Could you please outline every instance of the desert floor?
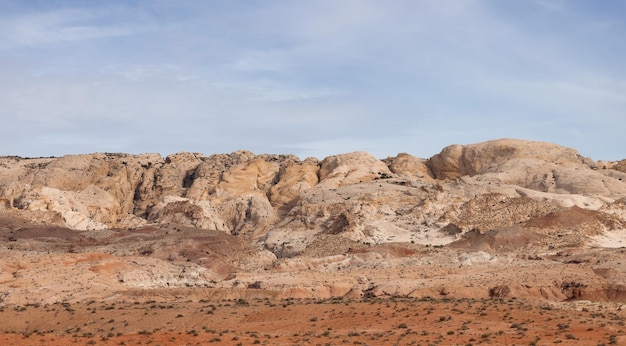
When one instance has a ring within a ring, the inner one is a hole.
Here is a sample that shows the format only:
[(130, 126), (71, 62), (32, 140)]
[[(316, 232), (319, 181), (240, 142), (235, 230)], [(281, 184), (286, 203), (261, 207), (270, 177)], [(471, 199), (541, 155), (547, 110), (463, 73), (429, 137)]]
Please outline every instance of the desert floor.
[[(626, 343), (625, 315), (619, 304), (611, 303), (569, 302), (551, 303), (519, 299), (377, 298), (354, 300), (336, 298), (323, 300), (309, 299), (275, 299), (267, 298), (216, 300), (185, 300), (185, 290), (178, 290), (173, 297), (152, 300), (138, 293), (116, 301), (98, 301), (5, 307), (0, 313), (1, 327), (0, 344), (5, 345), (201, 345), (205, 344), (238, 345), (475, 345), (483, 344), (502, 345), (606, 345)], [(198, 292), (189, 292), (192, 297)]]

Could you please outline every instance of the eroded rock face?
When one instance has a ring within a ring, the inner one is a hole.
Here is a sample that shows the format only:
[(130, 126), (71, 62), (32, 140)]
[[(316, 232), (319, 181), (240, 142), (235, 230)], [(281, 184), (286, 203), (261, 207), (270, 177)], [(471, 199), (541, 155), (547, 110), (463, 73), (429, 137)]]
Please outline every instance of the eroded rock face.
[(175, 224), (224, 232), (236, 235), (283, 256), (293, 256), (303, 251), (320, 236), (342, 237), (357, 243), (416, 242), (420, 244), (441, 245), (460, 239), (472, 229), (482, 232), (521, 224), (559, 210), (574, 207), (586, 210), (600, 210), (615, 217), (615, 221), (603, 229), (609, 230), (623, 224), (626, 189), (626, 173), (620, 170), (623, 162), (597, 164), (572, 149), (549, 143), (503, 139), (470, 145), (451, 145), (427, 161), (404, 153), (382, 160), (363, 152), (334, 155), (321, 160), (307, 159), (303, 161), (292, 155), (256, 155), (248, 151), (207, 156), (197, 153), (177, 153), (164, 158), (157, 154), (130, 155), (112, 154), (71, 155), (58, 158), (25, 159), (16, 157), (0, 157), (0, 208), (6, 213), (30, 218), (34, 222), (61, 225), (79, 230), (96, 230), (112, 228), (131, 228), (149, 224)]
[(434, 177), (430, 168), (427, 164), (427, 160), (418, 158), (406, 153), (400, 153), (395, 157), (385, 160), (388, 165), (390, 170), (395, 174), (413, 179), (419, 179), (432, 180)]
[(626, 159), (624, 159), (614, 164), (611, 168), (618, 171), (625, 173), (626, 173)]
[(320, 164), (320, 168), (319, 175), (321, 183), (328, 188), (335, 188), (341, 186), (349, 185), (371, 181), (375, 179), (391, 177), (391, 172), (385, 163), (364, 152), (357, 152), (353, 153), (331, 156), (324, 159)]
[(464, 176), (481, 176), (485, 179), (489, 179), (538, 191), (561, 194), (571, 194), (613, 196), (622, 196), (626, 191), (625, 187), (620, 179), (626, 178), (614, 171), (608, 174), (595, 170), (596, 165), (591, 159), (583, 157), (574, 150), (550, 143), (525, 141), (508, 139), (499, 140), (464, 146), (455, 145), (444, 148), (442, 152), (430, 158), (430, 164), (435, 177), (442, 179), (452, 179)]
[[(110, 297), (126, 290), (151, 290), (192, 288), (215, 289), (235, 295), (245, 291), (274, 292), (274, 297), (419, 297), (528, 298), (544, 300), (624, 300), (626, 250), (626, 177), (621, 162), (594, 163), (571, 149), (552, 144), (514, 140), (500, 140), (476, 144), (449, 146), (429, 160), (403, 154), (381, 160), (362, 152), (339, 154), (320, 160), (310, 158), (303, 161), (292, 155), (257, 155), (247, 151), (206, 156), (196, 153), (177, 153), (164, 158), (159, 155), (96, 154), (34, 159), (0, 157), (0, 282), (5, 302), (49, 302)], [(62, 285), (73, 277), (71, 289)]]
[(456, 178), (463, 175), (474, 175), (502, 171), (512, 163), (528, 160), (535, 162), (543, 162), (557, 164), (584, 164), (587, 160), (580, 156), (575, 150), (550, 143), (507, 139), (502, 139), (469, 145), (452, 145), (445, 148), (438, 154), (429, 159), (432, 169), (437, 178)]

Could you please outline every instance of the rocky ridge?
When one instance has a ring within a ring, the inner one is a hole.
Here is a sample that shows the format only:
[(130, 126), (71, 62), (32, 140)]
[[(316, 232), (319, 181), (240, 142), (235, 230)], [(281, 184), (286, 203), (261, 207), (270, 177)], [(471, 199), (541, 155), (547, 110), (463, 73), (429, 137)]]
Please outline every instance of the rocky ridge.
[[(448, 146), (430, 159), (421, 159), (404, 153), (381, 160), (363, 152), (334, 155), (321, 160), (290, 155), (256, 155), (247, 151), (206, 156), (196, 153), (177, 153), (164, 158), (157, 154), (132, 155), (104, 153), (47, 158), (0, 157), (0, 210), (2, 235), (6, 244), (2, 284), (22, 287), (21, 279), (29, 269), (50, 266), (49, 252), (91, 268), (85, 281), (98, 281), (105, 293), (132, 288), (202, 287), (259, 288), (282, 291), (285, 296), (439, 295), (443, 289), (469, 295), (467, 285), (486, 285), (474, 279), (455, 284), (421, 277), (414, 269), (438, 263), (446, 267), (436, 275), (456, 275), (458, 266), (483, 266), (498, 269), (520, 259), (530, 268), (557, 272), (562, 282), (564, 272), (536, 259), (564, 262), (562, 249), (598, 247), (609, 251), (618, 246), (626, 221), (626, 172), (623, 162), (595, 162), (572, 149), (549, 143), (502, 139), (477, 144)], [(568, 299), (567, 290), (550, 280), (533, 284), (521, 283), (508, 291), (524, 295), (535, 293), (550, 299)], [(622, 281), (591, 272), (605, 273), (597, 262), (582, 276), (572, 273), (570, 277), (599, 292), (609, 286), (620, 292)], [(387, 268), (405, 271), (404, 277), (384, 281), (376, 270)], [(10, 259), (17, 250), (29, 260)], [(502, 280), (496, 275), (488, 284), (496, 287)], [(303, 280), (304, 271), (317, 273)], [(27, 296), (24, 292), (12, 295), (14, 299)]]

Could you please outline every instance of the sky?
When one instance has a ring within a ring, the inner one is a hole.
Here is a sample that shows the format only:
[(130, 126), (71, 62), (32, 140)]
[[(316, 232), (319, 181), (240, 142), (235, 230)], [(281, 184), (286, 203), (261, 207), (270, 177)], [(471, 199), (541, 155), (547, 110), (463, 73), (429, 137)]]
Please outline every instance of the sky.
[(364, 150), (381, 159), (404, 152), (427, 159), (448, 145), (476, 143), (499, 138), (514, 138), (552, 142), (570, 147), (595, 160), (620, 160), (626, 158), (626, 4), (623, 0), (245, 0), (107, 0), (0, 0), (0, 154), (33, 157), (100, 152), (159, 153), (164, 156), (181, 151), (209, 154), (248, 150), (255, 153), (296, 154), (302, 159)]

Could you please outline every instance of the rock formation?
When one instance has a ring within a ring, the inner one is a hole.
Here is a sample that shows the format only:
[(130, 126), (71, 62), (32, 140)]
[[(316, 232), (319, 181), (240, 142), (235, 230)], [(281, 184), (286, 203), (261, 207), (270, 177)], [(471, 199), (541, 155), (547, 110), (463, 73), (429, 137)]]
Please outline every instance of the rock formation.
[(626, 195), (626, 173), (620, 171), (621, 162), (613, 165), (613, 169), (601, 169), (591, 159), (580, 156), (575, 150), (548, 143), (504, 139), (471, 145), (451, 145), (428, 160), (419, 159), (405, 153), (381, 161), (364, 152), (335, 155), (319, 161), (312, 159), (301, 161), (296, 156), (258, 155), (245, 151), (207, 156), (195, 153), (179, 153), (163, 158), (158, 155), (97, 154), (31, 159), (5, 157), (0, 159), (0, 195), (3, 212), (26, 216), (34, 221), (56, 224), (79, 230), (130, 228), (151, 224), (178, 224), (226, 232), (266, 244), (271, 250), (293, 254), (304, 249), (316, 234), (341, 234), (355, 241), (382, 243), (391, 241), (448, 242), (453, 240), (438, 231), (449, 224), (461, 227), (461, 233), (476, 228), (484, 230), (519, 223), (561, 207), (577, 206), (587, 210), (610, 209), (610, 205)]
[[(546, 250), (561, 246), (591, 246), (616, 237), (626, 224), (626, 171), (624, 161), (597, 163), (572, 149), (549, 143), (503, 139), (470, 145), (451, 145), (427, 160), (404, 153), (381, 160), (363, 152), (334, 155), (320, 160), (310, 158), (302, 160), (292, 155), (258, 155), (245, 151), (207, 156), (197, 153), (178, 153), (164, 158), (157, 154), (132, 155), (104, 153), (47, 158), (0, 157), (0, 215), (4, 221), (5, 238), (13, 240), (12, 249), (38, 249), (40, 242), (15, 236), (27, 223), (32, 227), (54, 226), (78, 232), (71, 238), (110, 256), (153, 256), (139, 269), (125, 264), (126, 272), (115, 271), (126, 285), (153, 287), (165, 285), (205, 285), (226, 280), (239, 270), (254, 272), (260, 268), (364, 268), (384, 258), (391, 263), (403, 263), (396, 250), (379, 250), (386, 244), (408, 244), (466, 249), (466, 254), (454, 260), (459, 266), (495, 261), (495, 253), (515, 251), (533, 246)], [(236, 246), (223, 238), (216, 237), (214, 232), (238, 239), (249, 254), (244, 258), (225, 256), (205, 247), (203, 232), (213, 240)], [(128, 247), (124, 254), (112, 245), (103, 246), (103, 240), (117, 244), (119, 230), (137, 230), (129, 240), (146, 233), (146, 229), (160, 236), (138, 247)], [(403, 282), (388, 283), (375, 289), (357, 280), (340, 290), (357, 294), (405, 290)], [(176, 245), (172, 234), (188, 228), (197, 229), (196, 243), (183, 241)], [(158, 267), (156, 260), (167, 261), (167, 275), (161, 277), (145, 267)], [(175, 280), (175, 271), (185, 269), (184, 280)], [(117, 260), (106, 257), (96, 271)], [(281, 286), (287, 285), (277, 277), (266, 282)], [(348, 252), (364, 246), (378, 250)], [(192, 262), (183, 266), (174, 263), (182, 258)], [(314, 262), (302, 258), (322, 257)]]

